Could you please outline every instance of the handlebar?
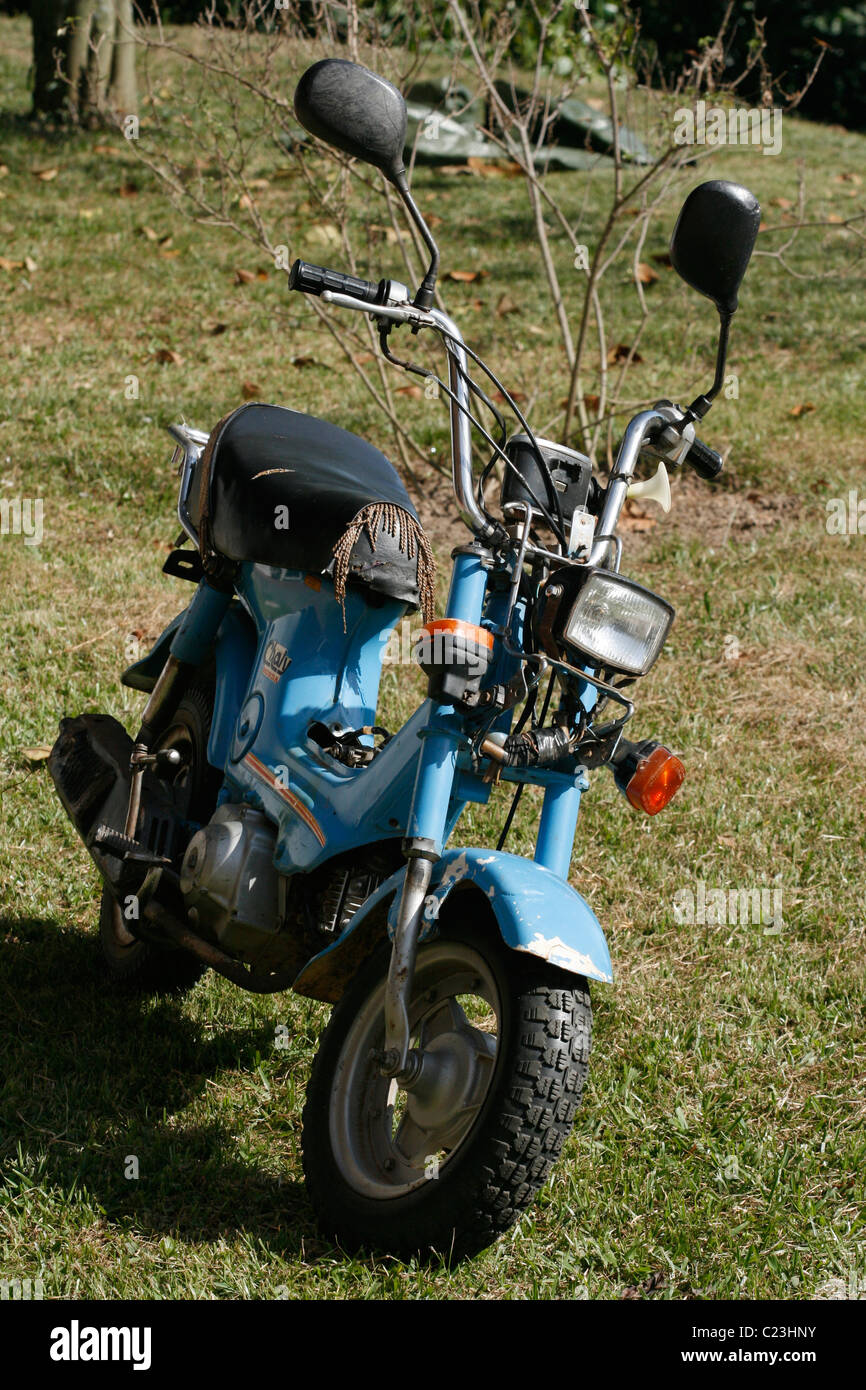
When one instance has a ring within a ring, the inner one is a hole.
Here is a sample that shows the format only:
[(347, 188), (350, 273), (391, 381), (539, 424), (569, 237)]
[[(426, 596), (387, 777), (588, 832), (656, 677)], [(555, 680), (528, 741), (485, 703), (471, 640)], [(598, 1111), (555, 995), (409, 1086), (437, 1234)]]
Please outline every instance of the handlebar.
[[(471, 414), (466, 352), (462, 336), (455, 322), (438, 309), (422, 310), (410, 303), (407, 288), (389, 280), (369, 281), (296, 259), (290, 270), (289, 289), (319, 296), (344, 307), (373, 313), (380, 320), (411, 324), (414, 331), (426, 326), (439, 332), (447, 351), (451, 400), (451, 427), (454, 488), (460, 511), (470, 528), (483, 540), (495, 539), (501, 528), (477, 504), (471, 460)], [(689, 417), (665, 399), (650, 410), (640, 412), (628, 423), (605, 495), (588, 563), (601, 566), (605, 561), (641, 450), (670, 432), (666, 444), (675, 448), (679, 431)], [(713, 480), (724, 468), (721, 456), (692, 435), (693, 426), (679, 439), (680, 451), (676, 462), (689, 461), (702, 479)], [(686, 449), (687, 435), (692, 434), (691, 442)]]
[(389, 281), (382, 279), (378, 283), (369, 281), (328, 268), (319, 266), (296, 259), (291, 267), (289, 275), (289, 289), (319, 296), (325, 291), (343, 294), (373, 305), (385, 303)]

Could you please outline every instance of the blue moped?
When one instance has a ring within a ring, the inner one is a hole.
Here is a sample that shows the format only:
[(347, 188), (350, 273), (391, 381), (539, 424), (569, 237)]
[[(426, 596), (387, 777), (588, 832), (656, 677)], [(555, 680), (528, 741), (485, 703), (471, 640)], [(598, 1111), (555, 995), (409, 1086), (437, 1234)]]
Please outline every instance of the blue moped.
[[(717, 477), (723, 461), (694, 434), (722, 383), (728, 328), (761, 218), (749, 191), (719, 180), (698, 185), (685, 201), (671, 240), (672, 264), (689, 284), (715, 301), (722, 322), (713, 387), (684, 409), (663, 400), (631, 419), (606, 482), (579, 451), (536, 436), (514, 400), (434, 302), (439, 250), (410, 193), (403, 163), (407, 108), (396, 88), (359, 65), (328, 58), (304, 72), (294, 109), (309, 133), (381, 170), (399, 193), (431, 256), (417, 293), (389, 278), (375, 283), (296, 260), (289, 287), (373, 318), (387, 360), (428, 378), (432, 371), (392, 354), (392, 334), (401, 327), (439, 335), (448, 367), (437, 388), (450, 407), (454, 492), (470, 536), (456, 548), (444, 617), (433, 617), (433, 555), (400, 477), (377, 448), (333, 424), (283, 407), (248, 402), (205, 433), (173, 425), (180, 467), (179, 520), (193, 548), (177, 547), (165, 570), (196, 585), (192, 600), (122, 681), (148, 696), (137, 737), (103, 714), (64, 719), (49, 763), (59, 796), (104, 879), (99, 935), (112, 981), (131, 990), (187, 989), (208, 966), (251, 992), (295, 991), (334, 1006), (310, 1075), (303, 1133), (305, 1179), (322, 1228), (346, 1246), (461, 1257), (485, 1247), (518, 1218), (547, 1178), (570, 1130), (589, 1066), (591, 1015), (587, 980), (611, 981), (609, 950), (593, 910), (567, 882), (580, 800), (591, 770), (607, 765), (630, 803), (654, 815), (680, 787), (684, 767), (664, 745), (624, 737), (634, 707), (624, 688), (653, 667), (674, 616), (671, 605), (621, 573), (617, 519), (630, 493), (668, 502), (666, 465), (691, 464), (703, 478)], [(410, 610), (422, 609), (424, 621), (414, 652), (427, 677), (429, 696), (395, 734), (376, 725), (379, 682), (388, 638)], [(515, 786), (512, 808), (495, 848), (451, 845), (466, 804), (485, 803), (497, 782)], [(503, 848), (524, 785), (544, 789), (532, 861)], [(500, 410), (470, 374), (470, 362), (491, 379), (521, 428), (510, 437)], [(473, 469), (473, 430), (490, 451), (486, 468)], [(659, 462), (651, 482), (633, 478), (642, 454)], [(502, 481), (497, 515), (487, 500), (494, 468)], [(476, 416), (472, 399), (491, 412), (491, 430)]]

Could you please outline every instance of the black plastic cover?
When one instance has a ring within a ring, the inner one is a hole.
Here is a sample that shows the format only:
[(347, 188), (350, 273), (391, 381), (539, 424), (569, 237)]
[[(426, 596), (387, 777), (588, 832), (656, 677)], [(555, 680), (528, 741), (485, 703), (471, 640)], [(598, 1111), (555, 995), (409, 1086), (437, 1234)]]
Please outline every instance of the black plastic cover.
[(327, 143), (380, 169), (394, 183), (404, 174), (403, 153), (406, 138), (407, 112), (403, 96), (391, 83), (364, 67), (345, 59), (327, 58), (316, 63), (305, 71), (297, 85), (294, 101), (295, 114), (305, 129)]
[(710, 180), (696, 187), (686, 198), (675, 225), (670, 244), (671, 261), (678, 275), (690, 286), (714, 301), (720, 313), (729, 317), (737, 308), (739, 290), (753, 250), (761, 219), (760, 206), (752, 193), (742, 186), (725, 180)]

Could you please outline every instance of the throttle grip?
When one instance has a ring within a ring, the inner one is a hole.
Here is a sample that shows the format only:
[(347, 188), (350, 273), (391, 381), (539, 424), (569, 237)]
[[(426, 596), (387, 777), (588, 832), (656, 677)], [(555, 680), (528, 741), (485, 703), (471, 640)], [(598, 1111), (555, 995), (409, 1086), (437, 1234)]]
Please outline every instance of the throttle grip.
[(371, 304), (383, 304), (387, 296), (387, 281), (372, 282), (331, 269), (318, 266), (298, 259), (292, 264), (289, 275), (289, 288), (318, 296), (327, 291), (348, 295)]
[(690, 447), (685, 461), (691, 465), (701, 478), (708, 480), (712, 480), (718, 477), (724, 466), (722, 457), (715, 451), (696, 437)]

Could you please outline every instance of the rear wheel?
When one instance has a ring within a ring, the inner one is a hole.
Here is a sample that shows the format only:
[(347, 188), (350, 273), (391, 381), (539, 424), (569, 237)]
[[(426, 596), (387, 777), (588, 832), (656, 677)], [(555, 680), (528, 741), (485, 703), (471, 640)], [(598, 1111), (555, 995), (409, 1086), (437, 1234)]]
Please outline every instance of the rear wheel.
[(384, 1045), (384, 993), (391, 947), (383, 947), (352, 984), (334, 1010), (313, 1066), (304, 1114), (303, 1149), (305, 1176), (321, 1227), (349, 1250), (363, 1245), (406, 1256), (436, 1251), (447, 1258), (462, 1258), (486, 1247), (518, 1219), (547, 1179), (569, 1133), (588, 1070), (592, 1013), (586, 983), (528, 955), (508, 950), (494, 930), (457, 921), (419, 949), (410, 1012), (412, 1043), (422, 1057), (420, 1079), (406, 1090), (380, 1074), (376, 1056)]
[[(128, 993), (182, 993), (192, 988), (207, 968), (195, 955), (182, 949), (162, 948), (150, 942), (139, 940), (128, 929), (120, 906), (106, 886), (102, 893), (99, 926), (101, 948), (111, 983)], [(207, 745), (212, 715), (213, 694), (201, 687), (191, 687), (184, 695), (170, 726), (160, 738), (154, 750), (173, 748), (181, 753), (181, 763), (163, 779), (178, 812), (185, 819), (203, 823), (209, 819), (214, 809), (221, 779), (219, 773), (207, 761)]]

